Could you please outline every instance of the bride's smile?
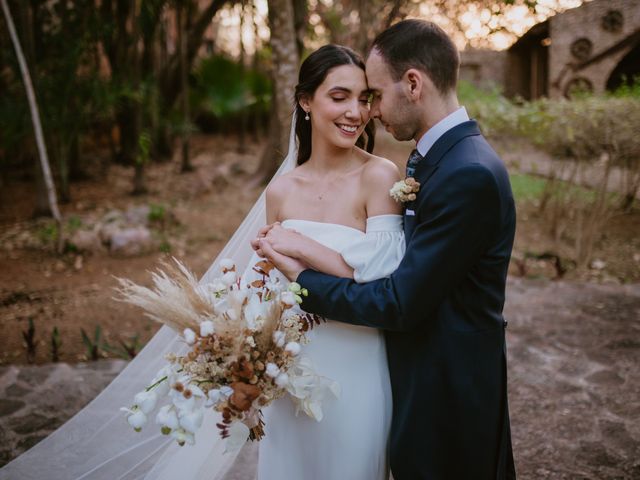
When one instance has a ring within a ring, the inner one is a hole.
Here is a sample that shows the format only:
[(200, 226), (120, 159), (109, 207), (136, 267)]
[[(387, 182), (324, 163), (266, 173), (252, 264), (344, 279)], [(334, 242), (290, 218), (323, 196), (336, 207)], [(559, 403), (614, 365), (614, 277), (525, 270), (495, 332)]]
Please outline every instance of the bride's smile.
[(305, 111), (309, 112), (313, 133), (312, 140), (313, 144), (312, 151), (318, 153), (327, 148), (351, 149), (363, 131), (370, 118), (369, 109), (369, 93), (365, 75), (362, 69), (354, 65), (341, 65), (330, 70), (325, 79), (315, 92), (311, 98), (303, 98), (300, 102)]

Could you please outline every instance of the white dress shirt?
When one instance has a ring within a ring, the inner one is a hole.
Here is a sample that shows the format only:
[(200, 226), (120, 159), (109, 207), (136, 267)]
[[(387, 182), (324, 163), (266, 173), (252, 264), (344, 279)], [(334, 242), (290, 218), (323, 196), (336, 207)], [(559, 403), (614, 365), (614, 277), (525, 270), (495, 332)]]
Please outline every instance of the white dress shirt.
[(419, 140), (416, 147), (419, 153), (424, 157), (440, 137), (449, 130), (458, 125), (469, 120), (469, 117), (465, 108), (466, 107), (460, 107), (437, 123), (426, 132)]

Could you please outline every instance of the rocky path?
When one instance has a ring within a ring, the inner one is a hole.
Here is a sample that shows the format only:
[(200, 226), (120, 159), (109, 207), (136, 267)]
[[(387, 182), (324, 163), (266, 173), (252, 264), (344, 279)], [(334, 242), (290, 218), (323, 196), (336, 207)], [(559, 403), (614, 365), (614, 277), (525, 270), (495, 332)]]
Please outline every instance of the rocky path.
[[(519, 479), (640, 479), (640, 302), (640, 285), (616, 286), (548, 282), (514, 279), (509, 284), (505, 315), (509, 322), (508, 330), (511, 418)], [(110, 360), (87, 364), (3, 367), (0, 371), (0, 466), (47, 435), (86, 403), (124, 367), (125, 362)], [(245, 450), (246, 463), (229, 476), (235, 480), (250, 478), (255, 456), (255, 447)]]

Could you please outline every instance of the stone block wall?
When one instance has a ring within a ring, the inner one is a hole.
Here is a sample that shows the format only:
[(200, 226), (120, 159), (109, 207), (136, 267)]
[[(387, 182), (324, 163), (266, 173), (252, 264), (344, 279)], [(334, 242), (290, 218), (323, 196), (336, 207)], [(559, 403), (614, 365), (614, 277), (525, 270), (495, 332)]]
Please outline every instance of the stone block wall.
[[(550, 19), (550, 32), (551, 44), (549, 50), (549, 93), (551, 97), (563, 97), (570, 82), (578, 82), (583, 79), (590, 83), (594, 92), (604, 92), (611, 72), (625, 55), (629, 52), (632, 46), (620, 50), (578, 71), (571, 71), (566, 65), (580, 63), (599, 54), (640, 29), (640, 0), (593, 0), (578, 7), (559, 14)], [(603, 19), (609, 14), (607, 22), (609, 26), (617, 24), (617, 19), (608, 12), (617, 11), (622, 14), (622, 24), (619, 30), (603, 27)], [(572, 53), (572, 45), (579, 55)], [(584, 38), (581, 44), (574, 43)]]

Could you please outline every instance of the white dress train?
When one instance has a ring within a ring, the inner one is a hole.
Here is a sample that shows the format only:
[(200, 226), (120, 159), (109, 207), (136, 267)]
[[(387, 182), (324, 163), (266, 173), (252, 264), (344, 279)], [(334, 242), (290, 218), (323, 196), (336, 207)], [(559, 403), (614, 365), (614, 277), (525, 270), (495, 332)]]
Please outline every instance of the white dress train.
[[(258, 480), (302, 479), (307, 480), (387, 480), (389, 475), (388, 460), (388, 441), (392, 409), (392, 402), (386, 352), (383, 334), (379, 330), (336, 322), (329, 320), (310, 331), (308, 336), (310, 343), (304, 347), (303, 355), (310, 359), (317, 373), (339, 383), (341, 392), (339, 398), (326, 401), (322, 406), (324, 415), (320, 423), (301, 412), (296, 416), (294, 403), (286, 396), (276, 401), (264, 411), (266, 435), (259, 444)], [(283, 222), (283, 227), (292, 228), (328, 247), (341, 253), (346, 262), (354, 268), (354, 276), (357, 281), (362, 282), (384, 277), (395, 270), (403, 255), (405, 246), (402, 230), (402, 217), (398, 215), (381, 215), (367, 219), (366, 233), (344, 225), (292, 219)]]

